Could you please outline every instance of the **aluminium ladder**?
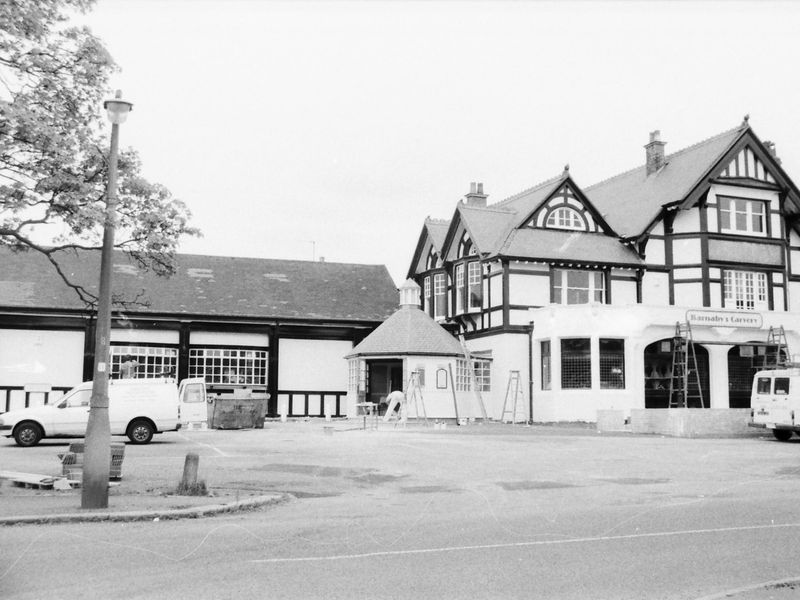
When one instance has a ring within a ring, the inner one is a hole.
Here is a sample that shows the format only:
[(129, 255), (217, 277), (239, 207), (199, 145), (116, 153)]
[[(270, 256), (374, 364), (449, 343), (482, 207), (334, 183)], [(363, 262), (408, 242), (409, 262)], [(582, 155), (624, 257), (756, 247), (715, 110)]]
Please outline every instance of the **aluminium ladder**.
[[(505, 422), (506, 414), (510, 414), (511, 424), (515, 425), (517, 421), (517, 415), (518, 401), (522, 393), (520, 382), (520, 372), (517, 370), (510, 370), (509, 377), (500, 421)], [(523, 409), (523, 423), (525, 420), (524, 407), (520, 407)]]
[(672, 362), (669, 393), (669, 408), (689, 408), (692, 400), (699, 400), (699, 407), (705, 408), (696, 355), (693, 342), (691, 328), (688, 322), (684, 323), (677, 322), (672, 343)]

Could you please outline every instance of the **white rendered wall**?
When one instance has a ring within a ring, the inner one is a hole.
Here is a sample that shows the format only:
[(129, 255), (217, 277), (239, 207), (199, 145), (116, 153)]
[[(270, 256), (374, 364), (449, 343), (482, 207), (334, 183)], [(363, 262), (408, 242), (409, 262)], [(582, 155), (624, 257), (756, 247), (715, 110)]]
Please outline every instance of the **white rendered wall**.
[(635, 304), (637, 300), (636, 280), (611, 280), (611, 298), (612, 304), (616, 305)]
[(155, 343), (169, 345), (179, 344), (179, 331), (124, 328), (113, 328), (110, 333), (110, 340), (113, 342), (125, 342), (130, 344), (143, 343)]
[(669, 277), (667, 273), (655, 272), (646, 272), (643, 274), (642, 287), (642, 303), (652, 305), (669, 305)]
[(278, 370), (278, 386), (280, 390), (343, 391), (347, 389), (348, 379), (348, 363), (343, 357), (354, 347), (350, 341), (281, 338), (279, 343)]
[(702, 306), (702, 284), (698, 282), (688, 283), (680, 283), (676, 280), (674, 288), (674, 304), (677, 306)]
[(269, 336), (265, 334), (242, 333), (212, 332), (190, 332), (190, 344), (195, 346), (210, 345), (225, 345), (235, 347), (239, 346), (250, 347), (265, 347), (269, 345)]
[(673, 223), (673, 233), (694, 233), (700, 231), (700, 216), (698, 208), (693, 208), (689, 210), (677, 210), (675, 216)]
[(0, 385), (15, 386), (23, 386), (29, 384), (46, 384), (58, 386), (73, 386), (82, 382), (84, 351), (84, 332), (77, 331), (28, 330), (0, 329)]
[(469, 340), (467, 344), (471, 351), (492, 350), (492, 388), (490, 392), (481, 393), (489, 418), (500, 419), (508, 383), (509, 371), (516, 370), (520, 372), (520, 382), (521, 394), (518, 400), (518, 420), (527, 420), (528, 416), (529, 396), (529, 336), (525, 334), (510, 334), (506, 333)]
[(696, 264), (701, 262), (701, 249), (700, 240), (695, 238), (689, 239), (673, 239), (673, 264)]
[(510, 304), (514, 305), (531, 306), (543, 306), (550, 303), (550, 278), (546, 275), (532, 275), (512, 273), (509, 277), (509, 286)]

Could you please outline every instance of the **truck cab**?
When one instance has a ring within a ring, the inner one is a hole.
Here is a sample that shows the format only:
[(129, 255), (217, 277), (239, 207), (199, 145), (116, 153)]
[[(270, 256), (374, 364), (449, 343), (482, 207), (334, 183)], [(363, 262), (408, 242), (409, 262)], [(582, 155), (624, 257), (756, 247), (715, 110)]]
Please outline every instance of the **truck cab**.
[(791, 367), (779, 369), (766, 370), (757, 372), (754, 378), (751, 396), (751, 420), (749, 425), (753, 427), (764, 428), (771, 430), (775, 438), (782, 441), (786, 441), (790, 439), (793, 433), (800, 435), (800, 367)]

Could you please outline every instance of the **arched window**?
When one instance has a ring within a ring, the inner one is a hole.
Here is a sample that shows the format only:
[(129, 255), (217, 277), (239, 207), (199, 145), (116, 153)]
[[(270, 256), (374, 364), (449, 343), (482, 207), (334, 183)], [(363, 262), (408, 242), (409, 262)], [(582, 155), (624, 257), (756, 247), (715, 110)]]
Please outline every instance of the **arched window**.
[(478, 254), (477, 253), (477, 249), (470, 238), (469, 234), (465, 232), (463, 235), (459, 244), (457, 258), (461, 258)]
[(546, 222), (546, 227), (551, 228), (575, 230), (585, 230), (586, 228), (583, 218), (575, 209), (567, 206), (563, 206), (555, 209), (548, 216)]

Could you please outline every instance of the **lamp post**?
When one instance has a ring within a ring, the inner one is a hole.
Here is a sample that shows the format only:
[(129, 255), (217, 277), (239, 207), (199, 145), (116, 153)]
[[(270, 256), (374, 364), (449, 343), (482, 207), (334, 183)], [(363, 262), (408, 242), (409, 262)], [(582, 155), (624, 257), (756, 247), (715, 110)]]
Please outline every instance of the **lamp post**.
[(108, 384), (110, 364), (111, 285), (112, 258), (116, 218), (118, 142), (120, 124), (124, 122), (132, 108), (132, 103), (123, 100), (118, 89), (114, 99), (105, 101), (104, 107), (112, 127), (106, 195), (106, 208), (100, 272), (100, 278), (96, 325), (95, 350), (92, 393), (86, 433), (82, 487), (82, 508), (108, 508), (108, 485), (110, 461), (110, 431), (108, 411)]

